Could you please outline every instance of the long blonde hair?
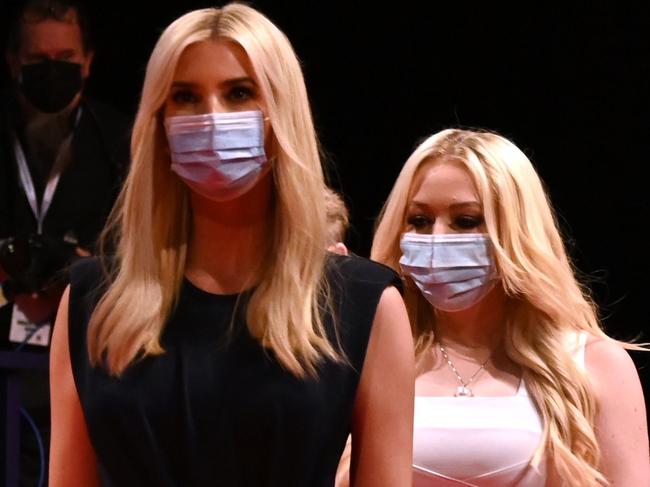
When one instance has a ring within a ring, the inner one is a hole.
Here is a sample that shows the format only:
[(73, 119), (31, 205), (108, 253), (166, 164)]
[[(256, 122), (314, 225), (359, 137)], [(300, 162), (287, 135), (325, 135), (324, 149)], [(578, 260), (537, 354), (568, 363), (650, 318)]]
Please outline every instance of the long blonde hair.
[[(575, 270), (567, 255), (554, 214), (541, 181), (529, 159), (510, 141), (494, 133), (449, 129), (433, 135), (420, 144), (404, 165), (379, 218), (370, 257), (399, 271), (400, 237), (406, 225), (407, 208), (416, 178), (423, 167), (441, 160), (452, 160), (462, 164), (474, 181), (483, 207), (484, 218), (502, 285), (507, 295), (505, 343), (508, 356), (522, 368), (524, 379), (544, 423), (543, 437), (532, 463), (537, 466), (546, 452), (559, 476), (570, 486), (583, 487), (606, 485), (607, 481), (599, 470), (599, 449), (593, 427), (596, 410), (594, 395), (585, 375), (576, 365), (565, 345), (566, 333), (584, 331), (594, 336), (610, 340), (601, 329), (595, 306), (587, 289), (578, 283)], [(404, 293), (416, 344), (416, 356), (419, 362), (435, 341), (436, 319), (432, 308), (415, 286), (407, 285)], [(625, 343), (626, 348), (638, 348)]]
[(88, 347), (92, 363), (104, 363), (110, 373), (118, 375), (139, 356), (163, 353), (159, 340), (166, 322), (176, 303), (184, 272), (190, 233), (191, 210), (186, 186), (170, 171), (170, 162), (162, 121), (162, 112), (180, 56), (190, 44), (216, 38), (229, 40), (241, 46), (250, 58), (268, 113), (273, 134), (275, 205), (269, 257), (247, 307), (247, 323), (253, 335), (273, 352), (282, 365), (297, 376), (315, 373), (318, 362), (324, 358), (339, 360), (340, 356), (328, 339), (320, 312), (329, 301), (327, 284), (324, 278), (326, 221), (322, 200), (325, 184), (312, 117), (300, 65), (288, 40), (283, 33), (264, 16), (250, 7), (234, 3), (220, 9), (210, 8), (189, 12), (170, 24), (159, 38), (148, 64), (139, 108), (135, 121), (132, 139), (132, 161), (129, 173), (108, 227), (116, 234), (116, 264), (109, 276), (108, 289), (98, 304), (89, 324)]

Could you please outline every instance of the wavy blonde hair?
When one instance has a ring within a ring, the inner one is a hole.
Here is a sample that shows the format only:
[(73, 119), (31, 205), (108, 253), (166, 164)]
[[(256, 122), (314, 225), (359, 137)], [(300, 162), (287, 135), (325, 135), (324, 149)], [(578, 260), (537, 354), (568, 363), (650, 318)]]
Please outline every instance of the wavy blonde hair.
[[(501, 282), (507, 296), (505, 340), (507, 355), (522, 368), (524, 379), (544, 423), (542, 440), (533, 460), (533, 465), (538, 465), (546, 453), (560, 477), (571, 487), (588, 487), (608, 484), (599, 469), (599, 449), (593, 427), (596, 410), (595, 398), (588, 380), (575, 363), (565, 345), (567, 332), (585, 331), (594, 336), (610, 340), (601, 329), (595, 306), (587, 289), (578, 282), (575, 270), (567, 255), (555, 216), (542, 183), (531, 162), (512, 142), (494, 133), (449, 129), (433, 135), (420, 144), (404, 165), (384, 206), (377, 225), (371, 252), (372, 259), (385, 264), (399, 272), (400, 238), (406, 226), (407, 207), (421, 169), (442, 160), (458, 161), (468, 171), (478, 191)], [(406, 285), (405, 299), (414, 334), (418, 363), (435, 341), (436, 318), (432, 307), (414, 285)], [(639, 347), (623, 343), (626, 348)]]
[(161, 34), (148, 63), (140, 104), (133, 128), (130, 171), (107, 229), (115, 235), (117, 261), (108, 277), (108, 288), (98, 304), (89, 324), (88, 347), (92, 363), (103, 363), (112, 374), (118, 375), (139, 356), (163, 353), (160, 338), (166, 322), (176, 303), (183, 277), (191, 228), (191, 212), (187, 188), (170, 170), (171, 163), (162, 121), (162, 112), (180, 56), (190, 44), (212, 39), (227, 39), (242, 47), (250, 59), (272, 128), (273, 174), (275, 189), (274, 221), (269, 256), (247, 307), (247, 322), (253, 336), (272, 351), (283, 366), (297, 376), (315, 373), (318, 362), (324, 358), (339, 360), (339, 353), (328, 339), (321, 317), (322, 306), (329, 303), (327, 283), (324, 278), (326, 225), (322, 196), (326, 189), (313, 122), (301, 69), (290, 43), (283, 33), (263, 15), (249, 7), (234, 2), (220, 9), (212, 8), (193, 11), (177, 19)]

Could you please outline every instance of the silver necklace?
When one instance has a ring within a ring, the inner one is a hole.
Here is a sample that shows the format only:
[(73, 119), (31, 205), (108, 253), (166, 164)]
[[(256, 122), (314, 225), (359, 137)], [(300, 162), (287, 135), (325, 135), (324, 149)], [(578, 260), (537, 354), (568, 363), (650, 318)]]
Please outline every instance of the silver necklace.
[(439, 348), (445, 360), (455, 375), (460, 385), (458, 386), (454, 397), (472, 397), (473, 393), (469, 386), (485, 367), (490, 357), (486, 359), (468, 380), (464, 380), (451, 360), (446, 350), (443, 345), (439, 344)]

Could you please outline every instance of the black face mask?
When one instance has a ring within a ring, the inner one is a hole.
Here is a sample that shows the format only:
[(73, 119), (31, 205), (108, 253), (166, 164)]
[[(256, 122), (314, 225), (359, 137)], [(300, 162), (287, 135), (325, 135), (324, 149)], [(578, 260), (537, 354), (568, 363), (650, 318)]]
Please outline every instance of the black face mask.
[(67, 107), (82, 87), (81, 64), (56, 60), (47, 60), (37, 63), (22, 65), (19, 85), (23, 94), (34, 107), (43, 113), (56, 113)]

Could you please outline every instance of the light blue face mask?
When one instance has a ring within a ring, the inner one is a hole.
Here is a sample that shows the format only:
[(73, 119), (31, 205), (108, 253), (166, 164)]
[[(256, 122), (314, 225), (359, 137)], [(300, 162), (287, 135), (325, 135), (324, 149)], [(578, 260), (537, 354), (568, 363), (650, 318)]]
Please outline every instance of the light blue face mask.
[(399, 262), (404, 275), (411, 277), (429, 303), (436, 308), (445, 311), (458, 311), (469, 308), (481, 300), (492, 288), (498, 278), (496, 272), (488, 236), (484, 234), (460, 234), (426, 235), (411, 233), (403, 233), (400, 244), (402, 255)]
[(179, 175), (189, 187), (198, 193), (212, 200), (223, 201), (236, 198), (251, 189), (260, 178), (269, 168), (264, 149), (264, 119), (261, 111), (244, 111), (236, 112), (166, 117), (165, 125), (172, 161), (171, 169)]

